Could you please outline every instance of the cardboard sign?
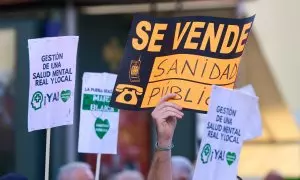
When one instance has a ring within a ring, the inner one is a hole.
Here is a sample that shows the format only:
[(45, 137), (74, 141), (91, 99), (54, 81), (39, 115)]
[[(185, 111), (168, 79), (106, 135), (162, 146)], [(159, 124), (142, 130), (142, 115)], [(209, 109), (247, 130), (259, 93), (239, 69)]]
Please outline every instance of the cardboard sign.
[[(250, 114), (249, 121), (247, 124), (247, 128), (245, 132), (244, 139), (244, 141), (247, 141), (253, 139), (262, 135), (262, 122), (259, 105), (258, 101), (257, 100), (256, 106), (250, 107), (254, 109), (251, 109), (252, 113)], [(243, 87), (239, 89), (240, 91), (248, 94), (252, 96), (256, 96), (255, 90), (254, 90), (253, 86), (249, 84), (249, 85)]]
[(213, 86), (211, 98), (205, 126), (204, 134), (199, 151), (193, 179), (196, 180), (200, 179), (211, 180), (231, 180), (236, 179), (237, 173), (237, 168), (241, 149), (246, 128), (252, 108), (250, 107), (255, 107), (257, 101), (257, 97), (248, 95), (242, 92), (221, 87)]
[(241, 19), (232, 19), (208, 17), (188, 17), (166, 18), (154, 18), (147, 16), (136, 16), (133, 20), (119, 74), (112, 97), (111, 106), (122, 109), (135, 110), (152, 108), (156, 106), (162, 96), (168, 93), (176, 93), (178, 96), (175, 102), (186, 109), (202, 112), (206, 112), (208, 107), (209, 98), (212, 84), (229, 88), (233, 88), (236, 78), (240, 61), (254, 18), (254, 16), (249, 18)]
[(79, 141), (78, 152), (86, 153), (109, 154), (116, 154), (117, 152), (118, 131), (119, 121), (119, 110), (115, 108), (108, 106), (110, 101), (112, 92), (116, 81), (117, 76), (115, 74), (103, 73), (84, 73), (83, 77), (82, 92), (81, 105), (80, 118)]
[(76, 62), (78, 42), (79, 38), (76, 36), (67, 36), (63, 37), (58, 37), (34, 39), (28, 40), (29, 55), (30, 63), (30, 80), (28, 110), (28, 131), (31, 131), (50, 128), (65, 125), (69, 125), (73, 124), (74, 98), (76, 67)]

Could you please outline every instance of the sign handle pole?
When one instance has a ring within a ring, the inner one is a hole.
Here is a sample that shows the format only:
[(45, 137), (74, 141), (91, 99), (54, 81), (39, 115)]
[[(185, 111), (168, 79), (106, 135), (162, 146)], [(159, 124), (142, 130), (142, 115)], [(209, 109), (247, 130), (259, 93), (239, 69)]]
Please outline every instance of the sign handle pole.
[(46, 146), (45, 161), (45, 180), (49, 180), (49, 168), (50, 154), (50, 150), (51, 134), (51, 128), (49, 128), (45, 131), (47, 131), (46, 136)]
[(101, 159), (101, 154), (97, 154), (96, 170), (95, 180), (99, 180), (100, 174)]

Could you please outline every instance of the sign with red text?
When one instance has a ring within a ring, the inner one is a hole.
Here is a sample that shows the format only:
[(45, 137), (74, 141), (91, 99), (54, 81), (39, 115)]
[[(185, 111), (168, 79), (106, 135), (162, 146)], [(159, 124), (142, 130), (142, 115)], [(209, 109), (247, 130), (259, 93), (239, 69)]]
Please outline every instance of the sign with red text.
[(177, 97), (173, 101), (181, 106), (185, 109), (201, 112), (206, 112), (208, 107), (211, 89), (212, 84), (229, 88), (233, 88), (236, 78), (241, 57), (251, 28), (254, 20), (254, 16), (249, 18), (241, 19), (232, 19), (208, 17), (188, 17), (166, 18), (155, 18), (148, 16), (136, 16), (133, 20), (131, 29), (128, 38), (125, 52), (112, 97), (111, 106), (121, 109), (136, 110), (154, 108), (157, 104), (163, 95), (170, 93), (176, 93)]
[(233, 90), (217, 86), (212, 86), (212, 91), (211, 98), (207, 115), (204, 125), (204, 130), (200, 148), (198, 154), (197, 161), (194, 173), (193, 180), (198, 180), (202, 179), (207, 180), (235, 180), (237, 175), (237, 170), (241, 149), (244, 142), (244, 137), (251, 126), (247, 127), (251, 118), (252, 111), (257, 105), (258, 98), (238, 90)]
[(65, 125), (69, 125), (73, 124), (74, 102), (75, 79), (76, 71), (76, 63), (77, 51), (79, 36), (65, 36), (63, 37), (57, 37), (33, 39), (28, 40), (28, 44), (30, 64), (30, 78), (28, 106), (28, 131), (31, 131), (50, 128)]

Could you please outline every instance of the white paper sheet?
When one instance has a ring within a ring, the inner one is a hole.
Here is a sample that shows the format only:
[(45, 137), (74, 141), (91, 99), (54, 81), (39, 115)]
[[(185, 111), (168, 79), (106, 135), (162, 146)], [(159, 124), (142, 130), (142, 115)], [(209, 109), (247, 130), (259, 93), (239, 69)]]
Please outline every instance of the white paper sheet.
[(119, 119), (119, 110), (115, 108), (109, 106), (111, 96), (115, 83), (117, 75), (113, 74), (105, 73), (84, 73), (83, 79), (82, 90), (81, 107), (80, 116), (80, 120), (79, 141), (78, 152), (87, 153), (112, 154), (116, 154), (117, 152), (118, 133)]
[[(244, 140), (247, 141), (253, 139), (262, 135), (262, 122), (259, 105), (259, 103), (257, 100), (256, 106), (252, 107), (252, 112), (250, 115), (249, 122), (247, 122), (247, 129), (245, 132)], [(249, 85), (243, 87), (239, 89), (240, 91), (248, 94), (252, 96), (256, 96), (255, 90), (254, 90), (253, 86), (249, 84)]]
[(248, 95), (240, 91), (232, 90), (217, 86), (213, 86), (208, 112), (205, 127), (204, 133), (198, 155), (197, 162), (193, 178), (195, 180), (205, 179), (206, 180), (232, 180), (236, 179), (238, 162), (243, 142), (245, 131), (251, 112), (251, 107), (255, 106), (257, 101), (257, 97)]
[(30, 63), (30, 79), (28, 105), (28, 131), (30, 132), (36, 130), (45, 129), (65, 125), (69, 125), (73, 124), (74, 98), (77, 50), (79, 37), (77, 36), (65, 36), (63, 37), (57, 37), (33, 39), (28, 40), (29, 55)]

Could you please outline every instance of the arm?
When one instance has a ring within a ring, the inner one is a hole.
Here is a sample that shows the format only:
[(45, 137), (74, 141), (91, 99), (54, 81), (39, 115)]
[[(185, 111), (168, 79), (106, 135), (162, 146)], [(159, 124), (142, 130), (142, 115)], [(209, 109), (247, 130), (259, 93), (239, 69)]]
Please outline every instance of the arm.
[(156, 151), (154, 155), (153, 160), (148, 177), (148, 180), (171, 180), (172, 178), (171, 155), (171, 151)]
[(174, 103), (166, 102), (170, 99), (175, 98), (176, 94), (170, 94), (163, 97), (158, 105), (152, 113), (152, 117), (156, 126), (157, 136), (157, 143), (159, 148), (156, 149), (150, 170), (148, 176), (147, 180), (171, 180), (172, 178), (171, 156), (171, 152), (172, 140), (175, 128), (177, 123), (177, 119), (181, 119), (183, 117), (183, 113), (181, 112), (182, 108)]

